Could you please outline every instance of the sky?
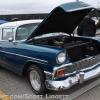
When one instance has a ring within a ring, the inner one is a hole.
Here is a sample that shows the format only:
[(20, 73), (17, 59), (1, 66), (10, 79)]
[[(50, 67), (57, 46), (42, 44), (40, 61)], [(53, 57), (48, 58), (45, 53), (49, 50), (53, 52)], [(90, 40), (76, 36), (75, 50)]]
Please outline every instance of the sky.
[[(0, 11), (17, 11), (15, 10), (20, 11), (25, 11), (29, 10), (37, 12), (35, 11), (39, 12), (37, 11), (42, 12), (50, 12), (52, 9), (61, 4), (64, 3), (75, 1), (77, 0), (7, 0), (3, 1), (5, 0), (0, 0)], [(78, 0), (81, 1), (85, 2), (96, 7), (100, 7), (100, 1), (99, 3), (100, 0)]]

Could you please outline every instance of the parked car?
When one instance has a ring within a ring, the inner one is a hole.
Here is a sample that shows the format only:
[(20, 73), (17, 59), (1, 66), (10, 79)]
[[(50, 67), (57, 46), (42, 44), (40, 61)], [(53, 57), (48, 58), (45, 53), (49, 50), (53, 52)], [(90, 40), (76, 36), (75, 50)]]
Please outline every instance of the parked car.
[[(89, 11), (91, 11), (93, 7), (90, 6), (84, 3), (79, 1), (79, 2), (75, 1), (77, 2), (66, 3), (61, 5), (57, 7), (43, 20), (33, 20), (9, 22), (4, 24), (0, 25), (0, 65), (20, 75), (23, 75), (28, 73), (29, 82), (31, 86), (34, 93), (39, 95), (41, 94), (45, 94), (48, 89), (58, 91), (65, 90), (78, 83), (82, 84), (85, 81), (93, 78), (98, 76), (100, 73), (100, 38), (96, 37), (84, 37), (80, 36), (80, 37), (72, 35), (73, 31), (79, 23)], [(52, 33), (55, 35), (51, 35), (50, 33)], [(54, 34), (58, 34), (60, 35), (56, 35)]]
[(3, 24), (9, 22), (5, 20), (0, 20), (0, 24)]

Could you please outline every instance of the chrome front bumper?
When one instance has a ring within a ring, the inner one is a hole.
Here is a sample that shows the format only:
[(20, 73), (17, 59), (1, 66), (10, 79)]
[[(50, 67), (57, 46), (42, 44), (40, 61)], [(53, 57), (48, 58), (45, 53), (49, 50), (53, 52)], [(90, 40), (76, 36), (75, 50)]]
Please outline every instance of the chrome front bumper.
[(91, 79), (100, 75), (100, 63), (96, 63), (98, 64), (92, 66), (89, 68), (84, 69), (77, 73), (77, 72), (71, 74), (65, 77), (67, 78), (64, 80), (59, 80), (61, 81), (57, 80), (58, 81), (54, 80), (47, 80), (46, 79), (45, 84), (47, 88), (47, 89), (54, 90), (58, 91), (65, 90), (78, 83), (82, 84), (84, 80), (85, 81)]

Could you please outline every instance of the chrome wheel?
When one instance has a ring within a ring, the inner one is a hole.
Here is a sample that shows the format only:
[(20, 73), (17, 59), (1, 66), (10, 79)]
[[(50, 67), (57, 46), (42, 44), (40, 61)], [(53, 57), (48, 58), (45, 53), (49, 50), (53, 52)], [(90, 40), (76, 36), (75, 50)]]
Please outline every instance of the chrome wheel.
[(41, 87), (41, 82), (40, 77), (37, 71), (33, 69), (33, 70), (30, 71), (30, 82), (33, 88), (37, 91), (39, 91)]
[(28, 74), (29, 82), (34, 93), (38, 95), (42, 95), (46, 93), (47, 93), (47, 89), (45, 85), (45, 80), (46, 78), (44, 73), (40, 67), (39, 69), (40, 66), (34, 64), (30, 65), (30, 66), (28, 70)]

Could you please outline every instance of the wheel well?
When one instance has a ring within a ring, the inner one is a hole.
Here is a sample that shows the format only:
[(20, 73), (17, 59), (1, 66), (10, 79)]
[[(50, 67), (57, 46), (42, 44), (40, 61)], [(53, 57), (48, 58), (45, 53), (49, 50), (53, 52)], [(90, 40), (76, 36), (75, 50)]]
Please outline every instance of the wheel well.
[(43, 72), (43, 70), (39, 64), (32, 62), (27, 62), (24, 67), (22, 73), (22, 75), (27, 75), (28, 73), (28, 68), (31, 67), (29, 66), (33, 64), (37, 65)]

